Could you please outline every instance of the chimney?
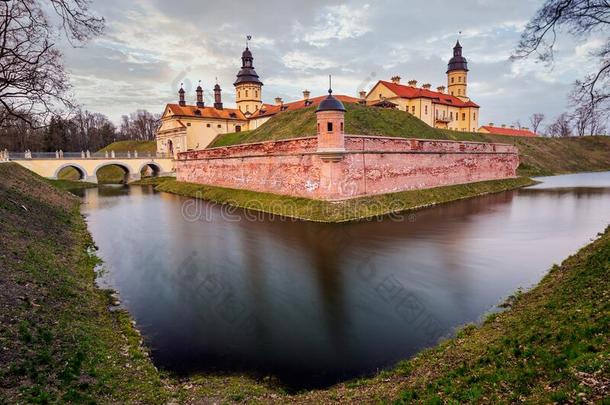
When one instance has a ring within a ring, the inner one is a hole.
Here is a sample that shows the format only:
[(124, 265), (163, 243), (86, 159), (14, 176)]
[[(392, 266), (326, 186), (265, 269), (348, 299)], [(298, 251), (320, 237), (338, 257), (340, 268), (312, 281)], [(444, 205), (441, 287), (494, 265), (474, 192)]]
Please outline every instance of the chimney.
[(401, 77), (397, 75), (396, 75), (391, 78), (392, 83), (396, 84), (400, 84)]
[(275, 100), (275, 104), (278, 105), (283, 105), (283, 102), (281, 97), (276, 97)]
[[(200, 83), (196, 89), (196, 98), (197, 102), (196, 103), (197, 107), (202, 108), (204, 107), (203, 94), (203, 90)], [(201, 82), (200, 80), (199, 83)]]
[(412, 87), (416, 87), (417, 85), (417, 80), (410, 80), (408, 83), (409, 86)]
[(303, 98), (305, 101), (309, 100), (310, 95), (310, 91), (306, 89), (303, 92)]
[(223, 104), (221, 98), (221, 89), (218, 83), (214, 86), (214, 108), (222, 110), (223, 108)]
[(422, 85), (422, 88), (425, 89), (429, 90), (431, 88), (431, 84), (430, 83), (426, 83)]
[(437, 91), (440, 93), (444, 93), (445, 91), (445, 86), (442, 85), (437, 87)]
[(366, 104), (366, 98), (367, 92), (363, 90), (359, 91), (359, 103), (362, 104)]
[(185, 98), (185, 92), (181, 83), (181, 87), (178, 92), (179, 94), (179, 104), (180, 106), (184, 106), (186, 105)]

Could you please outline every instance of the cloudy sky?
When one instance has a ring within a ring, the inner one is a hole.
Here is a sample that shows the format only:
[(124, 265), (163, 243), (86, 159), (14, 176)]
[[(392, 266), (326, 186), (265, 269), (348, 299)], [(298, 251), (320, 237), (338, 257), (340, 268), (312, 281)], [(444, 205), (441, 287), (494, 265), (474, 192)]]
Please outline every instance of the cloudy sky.
[(446, 66), (459, 31), (464, 54), (469, 62), (469, 96), (481, 106), (481, 122), (510, 123), (520, 120), (525, 125), (533, 112), (542, 112), (551, 118), (566, 109), (566, 96), (575, 80), (594, 70), (596, 65), (589, 57), (589, 52), (602, 41), (592, 37), (587, 43), (564, 38), (557, 48), (556, 62), (553, 68), (536, 63), (532, 60), (512, 62), (508, 59), (518, 40), (520, 32), (542, 2), (538, 0), (465, 0), (454, 2), (437, 0), (415, 1), (349, 1), (229, 0), (217, 1), (195, 0), (93, 0), (93, 10), (107, 20), (106, 33), (81, 49), (65, 48), (65, 63), (70, 72), (77, 100), (89, 110), (105, 113), (116, 123), (122, 114), (139, 109), (160, 113), (167, 102), (175, 102), (180, 83), (184, 81), (188, 102), (194, 100), (194, 89), (200, 79), (209, 101), (216, 78), (223, 89), (223, 100), (226, 105), (234, 105), (233, 82), (239, 67), (246, 34), (250, 34), (255, 67), (264, 84), (263, 100), (270, 103), (277, 95), (288, 101), (302, 98), (301, 91), (307, 87), (314, 95), (323, 94), (327, 86), (327, 75), (332, 74), (335, 93), (356, 96), (359, 89), (369, 90), (378, 79), (388, 79), (398, 73), (404, 80), (415, 79), (421, 84), (429, 81), (434, 87), (446, 83)]

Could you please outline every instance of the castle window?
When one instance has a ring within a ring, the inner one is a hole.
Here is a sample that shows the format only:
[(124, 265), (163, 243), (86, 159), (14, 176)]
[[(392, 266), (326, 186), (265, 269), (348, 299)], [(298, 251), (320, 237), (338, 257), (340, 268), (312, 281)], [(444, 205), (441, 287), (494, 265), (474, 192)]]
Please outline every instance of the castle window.
[(333, 130), (333, 126), (332, 122), (327, 122), (327, 130), (328, 132), (332, 132)]
[(462, 120), (465, 121), (466, 119), (466, 114), (464, 113), (462, 113)]
[(191, 126), (191, 123), (187, 123), (187, 126)]
[(458, 82), (461, 82), (462, 80), (461, 76), (458, 77)]
[(340, 126), (341, 132), (345, 131), (344, 130), (344, 123), (342, 122), (341, 121)]
[(454, 83), (454, 77), (451, 78), (451, 83)]
[(242, 92), (238, 91), (238, 98), (241, 98), (241, 93)]
[(461, 95), (461, 89), (458, 89), (458, 95)]
[(412, 106), (411, 109), (413, 116), (415, 113), (415, 106)]
[(241, 132), (241, 127), (240, 125), (236, 125), (235, 128), (235, 132)]
[(318, 122), (317, 127), (317, 131), (319, 134), (320, 130), (320, 125)]
[(428, 107), (426, 104), (425, 109), (425, 115), (429, 114), (428, 113)]
[(450, 112), (450, 120), (453, 120), (453, 112)]
[(473, 112), (473, 120), (476, 120), (476, 112)]
[(255, 93), (255, 97), (258, 98), (258, 92), (256, 89)]
[(207, 122), (206, 127), (210, 128), (212, 126), (210, 125), (212, 124), (208, 123)]
[(451, 95), (454, 95), (454, 93), (455, 92), (451, 91)]
[(248, 97), (248, 90), (245, 90), (245, 97)]
[(222, 127), (221, 124), (218, 124), (217, 127), (218, 128), (220, 129)]

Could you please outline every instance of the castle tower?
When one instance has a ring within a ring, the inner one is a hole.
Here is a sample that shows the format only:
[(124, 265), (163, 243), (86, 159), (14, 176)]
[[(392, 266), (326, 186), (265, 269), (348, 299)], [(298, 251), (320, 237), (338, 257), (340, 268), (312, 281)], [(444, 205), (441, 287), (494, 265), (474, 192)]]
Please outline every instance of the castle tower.
[(216, 83), (214, 87), (214, 108), (217, 109), (223, 109), (223, 105), (221, 97), (221, 89), (218, 83)]
[(462, 56), (462, 47), (458, 40), (453, 49), (453, 55), (448, 64), (447, 76), (448, 84), (447, 88), (448, 93), (464, 100), (468, 100), (467, 93), (467, 74), (468, 70), (466, 58)]
[(203, 90), (200, 84), (199, 84), (196, 89), (196, 98), (197, 102), (196, 103), (197, 107), (202, 108), (204, 107), (203, 94)]
[(239, 110), (247, 116), (256, 112), (262, 106), (262, 87), (263, 83), (259, 80), (259, 77), (254, 69), (253, 62), (253, 57), (251, 52), (247, 45), (242, 54), (242, 65), (241, 70), (237, 73), (237, 78), (234, 84), (236, 92), (236, 103)]
[(344, 136), (344, 120), (345, 108), (341, 101), (336, 98), (332, 95), (332, 89), (329, 88), (327, 97), (322, 100), (316, 110), (317, 128), (318, 152), (327, 153), (340, 153), (345, 151)]
[(183, 86), (181, 83), (181, 87), (178, 92), (179, 96), (179, 104), (180, 106), (184, 106), (186, 105), (185, 98), (185, 89), (184, 91)]

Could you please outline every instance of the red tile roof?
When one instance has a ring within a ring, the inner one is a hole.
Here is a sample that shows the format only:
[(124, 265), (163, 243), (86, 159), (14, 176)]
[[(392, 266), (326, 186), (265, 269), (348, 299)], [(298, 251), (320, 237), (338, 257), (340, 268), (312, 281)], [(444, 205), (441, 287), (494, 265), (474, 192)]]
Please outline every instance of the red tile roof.
[[(240, 110), (230, 108), (216, 109), (213, 107), (198, 107), (194, 105), (189, 105), (181, 106), (178, 104), (169, 104), (165, 107), (170, 109), (174, 115), (179, 116), (198, 118), (206, 118), (246, 120), (246, 117), (242, 114)], [(201, 113), (197, 115), (196, 110)]]
[(512, 128), (489, 126), (482, 126), (480, 127), (486, 130), (491, 134), (500, 135), (514, 136), (529, 137), (534, 137), (537, 135), (529, 130)]
[[(257, 112), (253, 114), (250, 118), (256, 118), (274, 115), (282, 111), (290, 111), (317, 105), (327, 96), (317, 96), (319, 97), (309, 98), (307, 104), (303, 98), (303, 100), (287, 103), (280, 105), (263, 104), (263, 107)], [(360, 102), (358, 98), (342, 95), (335, 95), (336, 98), (345, 103), (355, 103)]]
[(410, 99), (417, 98), (428, 98), (433, 100), (431, 102), (445, 105), (459, 107), (479, 107), (477, 104), (471, 101), (463, 101), (452, 95), (444, 93), (441, 93), (427, 89), (419, 88), (380, 80), (377, 84), (381, 83), (398, 96), (402, 98), (406, 98)]

